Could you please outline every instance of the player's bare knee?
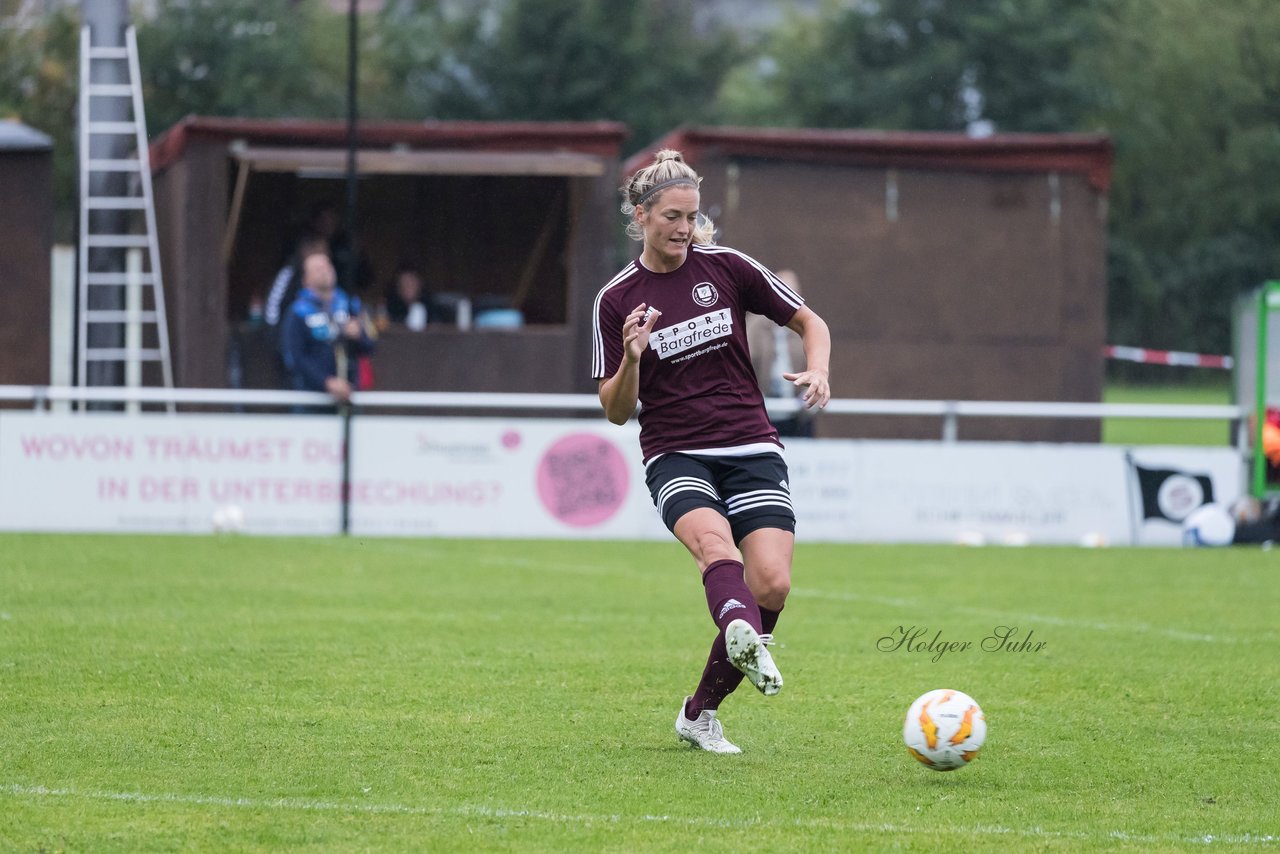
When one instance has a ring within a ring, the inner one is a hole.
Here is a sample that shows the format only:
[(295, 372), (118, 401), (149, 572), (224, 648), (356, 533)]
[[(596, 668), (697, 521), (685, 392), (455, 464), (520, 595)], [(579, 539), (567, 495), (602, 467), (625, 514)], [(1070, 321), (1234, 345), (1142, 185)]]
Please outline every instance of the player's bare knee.
[(738, 559), (738, 552), (730, 537), (718, 530), (707, 530), (697, 534), (694, 544), (696, 548), (695, 556), (700, 568), (705, 571), (708, 566), (720, 560), (733, 560)]
[(785, 603), (791, 588), (789, 571), (783, 566), (772, 570), (767, 569), (762, 572), (754, 573), (755, 577), (752, 592), (760, 605), (771, 610), (780, 610)]

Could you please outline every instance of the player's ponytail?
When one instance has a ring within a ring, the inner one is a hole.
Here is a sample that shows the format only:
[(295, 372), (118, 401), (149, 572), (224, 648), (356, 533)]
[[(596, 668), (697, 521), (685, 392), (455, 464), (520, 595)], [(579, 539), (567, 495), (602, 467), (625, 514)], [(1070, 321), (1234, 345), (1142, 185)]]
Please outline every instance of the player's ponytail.
[[(666, 189), (678, 186), (688, 186), (697, 189), (702, 181), (694, 169), (684, 162), (681, 152), (670, 149), (662, 149), (656, 153), (653, 162), (630, 177), (620, 189), (623, 198), (621, 211), (627, 218), (626, 234), (636, 241), (643, 241), (643, 231), (633, 216), (637, 208), (652, 209)], [(714, 243), (715, 229), (713, 222), (700, 211), (691, 239), (694, 244), (708, 245)]]

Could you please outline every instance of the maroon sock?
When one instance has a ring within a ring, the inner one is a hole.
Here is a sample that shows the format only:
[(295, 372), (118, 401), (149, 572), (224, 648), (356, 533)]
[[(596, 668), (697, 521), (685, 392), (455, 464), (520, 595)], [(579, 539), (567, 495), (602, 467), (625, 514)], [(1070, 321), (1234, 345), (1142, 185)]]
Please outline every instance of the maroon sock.
[(729, 662), (723, 632), (719, 632), (715, 637), (702, 675), (694, 693), (685, 707), (685, 717), (693, 721), (705, 709), (715, 710), (725, 698), (737, 688), (743, 678), (743, 674)]
[[(702, 676), (694, 693), (685, 707), (685, 717), (692, 721), (705, 709), (716, 710), (724, 699), (737, 688), (743, 678), (743, 674), (729, 662), (723, 632), (714, 639)], [(762, 633), (771, 633), (777, 624), (781, 609), (775, 610), (759, 607)]]
[(722, 633), (728, 624), (735, 619), (744, 619), (758, 632), (762, 632), (760, 610), (744, 578), (744, 568), (741, 562), (734, 560), (722, 560), (711, 564), (703, 575), (704, 591), (712, 618)]
[(774, 631), (782, 609), (773, 610), (760, 606), (759, 608), (761, 615), (762, 633), (770, 634)]
[[(692, 721), (705, 709), (715, 709), (742, 683), (742, 672), (728, 661), (728, 651), (724, 645), (724, 626), (739, 617), (750, 622), (750, 618), (737, 607), (725, 612), (723, 620), (715, 621), (721, 629), (714, 640), (698, 685), (685, 707), (685, 717)], [(712, 617), (716, 616), (730, 597), (713, 598), (712, 587), (712, 571), (732, 577), (732, 567), (741, 567), (741, 563), (734, 561), (720, 561), (711, 565), (702, 579), (707, 588), (707, 603), (712, 609)], [(778, 623), (778, 611), (755, 606), (755, 611), (759, 613), (759, 624), (753, 624), (754, 629), (762, 634), (769, 634)], [(751, 590), (746, 590), (751, 604), (755, 605), (755, 597), (751, 597)], [(742, 581), (742, 588), (746, 589), (746, 581)]]

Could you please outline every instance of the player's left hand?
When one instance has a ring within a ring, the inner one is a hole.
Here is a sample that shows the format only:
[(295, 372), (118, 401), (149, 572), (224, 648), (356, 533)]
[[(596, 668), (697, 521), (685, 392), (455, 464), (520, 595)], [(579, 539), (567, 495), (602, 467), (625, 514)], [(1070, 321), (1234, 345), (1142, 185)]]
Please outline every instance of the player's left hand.
[(831, 397), (828, 370), (817, 369), (794, 373), (784, 373), (783, 378), (793, 383), (798, 389), (802, 389), (801, 398), (806, 409), (824, 409)]

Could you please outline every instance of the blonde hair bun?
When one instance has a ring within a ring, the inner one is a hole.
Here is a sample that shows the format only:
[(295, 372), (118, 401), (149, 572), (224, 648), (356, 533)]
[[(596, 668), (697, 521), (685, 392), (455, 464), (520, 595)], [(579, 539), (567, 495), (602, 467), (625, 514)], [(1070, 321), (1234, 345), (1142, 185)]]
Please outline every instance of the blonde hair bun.
[[(681, 152), (674, 149), (660, 149), (655, 153), (653, 162), (632, 175), (619, 189), (622, 196), (621, 212), (627, 219), (626, 234), (634, 240), (643, 242), (643, 230), (636, 217), (638, 208), (649, 210), (656, 201), (657, 197), (669, 187), (679, 184), (698, 188), (702, 179), (693, 168), (686, 163)], [(709, 245), (714, 243), (715, 233), (714, 223), (704, 215), (699, 214), (691, 239), (693, 244)]]

